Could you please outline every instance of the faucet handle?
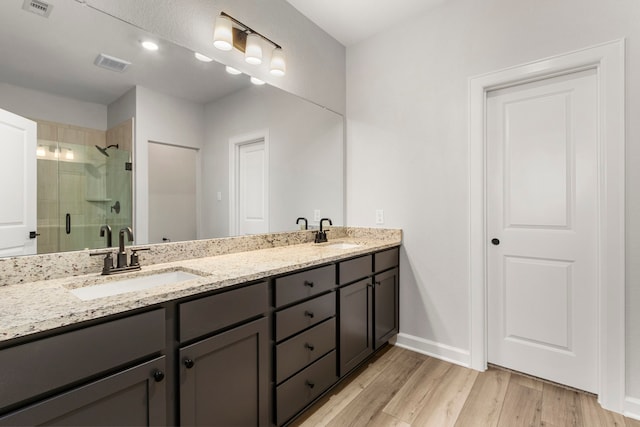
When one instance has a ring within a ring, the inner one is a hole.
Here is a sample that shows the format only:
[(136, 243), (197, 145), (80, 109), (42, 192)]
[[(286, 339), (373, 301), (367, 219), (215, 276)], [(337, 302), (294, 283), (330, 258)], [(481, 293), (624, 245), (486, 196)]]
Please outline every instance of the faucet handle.
[(113, 255), (112, 251), (101, 251), (99, 252), (91, 253), (88, 255), (92, 256), (105, 255), (105, 258), (103, 260), (103, 268), (102, 273), (103, 275), (110, 274), (114, 267), (113, 266), (113, 259), (112, 255)]
[(129, 267), (139, 266), (139, 257), (137, 252), (142, 251), (148, 251), (152, 248), (148, 247), (145, 247), (141, 248), (132, 248), (131, 251)]
[(152, 249), (150, 248), (134, 248), (136, 249), (131, 249), (131, 259), (129, 262), (129, 267), (135, 267), (140, 265), (140, 259), (138, 256), (138, 252), (141, 251), (147, 251)]

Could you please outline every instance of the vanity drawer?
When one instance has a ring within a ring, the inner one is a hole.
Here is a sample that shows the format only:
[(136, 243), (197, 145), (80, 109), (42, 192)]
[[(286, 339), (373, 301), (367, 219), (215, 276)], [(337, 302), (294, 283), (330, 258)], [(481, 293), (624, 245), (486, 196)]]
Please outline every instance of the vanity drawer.
[(162, 350), (165, 346), (165, 309), (158, 309), (153, 311), (107, 322), (9, 348), (0, 351), (0, 365), (3, 369), (0, 378), (0, 408), (28, 399), (115, 368)]
[(276, 312), (276, 341), (280, 341), (298, 332), (321, 322), (335, 315), (336, 294), (332, 291), (331, 293), (321, 296), (278, 312)]
[(297, 413), (337, 381), (336, 366), (336, 352), (334, 350), (301, 372), (277, 387), (276, 392), (277, 412), (276, 417), (278, 425), (281, 425)]
[(317, 268), (282, 277), (275, 280), (275, 305), (278, 307), (304, 299), (331, 289), (335, 286), (335, 265), (331, 265), (323, 267)]
[(346, 261), (338, 263), (339, 281), (340, 286), (366, 277), (373, 273), (372, 255), (363, 256)]
[(331, 318), (307, 331), (288, 340), (277, 346), (276, 351), (277, 369), (276, 382), (279, 383), (335, 348), (336, 344), (336, 323), (335, 318)]
[(383, 271), (391, 268), (399, 266), (399, 248), (393, 248), (391, 249), (375, 253), (374, 256), (374, 271), (377, 272)]
[(179, 304), (179, 340), (183, 342), (208, 334), (267, 312), (269, 303), (267, 282), (261, 282), (256, 284), (187, 302)]

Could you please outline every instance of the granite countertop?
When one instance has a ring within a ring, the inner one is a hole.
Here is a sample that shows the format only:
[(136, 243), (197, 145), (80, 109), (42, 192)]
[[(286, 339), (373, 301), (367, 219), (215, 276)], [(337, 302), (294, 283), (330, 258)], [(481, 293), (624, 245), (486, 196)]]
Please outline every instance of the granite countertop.
[[(179, 261), (143, 266), (141, 271), (101, 277), (100, 273), (56, 279), (45, 280), (0, 287), (0, 342), (52, 329), (148, 306), (209, 291), (252, 281), (400, 245), (400, 238), (344, 238), (321, 244), (307, 243)], [(84, 301), (72, 294), (70, 289), (121, 280), (137, 276), (177, 270), (193, 273), (202, 277), (178, 283), (159, 286), (154, 288)], [(335, 247), (335, 243), (352, 243), (360, 246), (345, 249)]]

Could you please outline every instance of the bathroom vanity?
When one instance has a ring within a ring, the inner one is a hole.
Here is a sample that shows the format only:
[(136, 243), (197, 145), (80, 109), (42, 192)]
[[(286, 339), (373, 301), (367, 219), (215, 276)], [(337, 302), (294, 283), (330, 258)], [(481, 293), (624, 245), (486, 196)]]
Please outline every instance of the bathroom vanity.
[[(0, 312), (7, 327), (0, 340), (0, 425), (42, 424), (53, 425), (286, 425), (398, 333), (399, 257), (400, 233), (390, 238), (347, 238), (319, 245), (307, 243), (143, 266), (142, 274), (179, 269), (196, 274), (196, 278), (159, 287), (82, 301), (69, 292), (75, 288), (120, 278), (103, 278), (94, 274), (0, 287)], [(27, 313), (19, 318), (22, 307), (10, 308), (21, 291), (33, 298), (28, 304), (33, 317), (30, 326)], [(34, 289), (41, 289), (34, 301)]]

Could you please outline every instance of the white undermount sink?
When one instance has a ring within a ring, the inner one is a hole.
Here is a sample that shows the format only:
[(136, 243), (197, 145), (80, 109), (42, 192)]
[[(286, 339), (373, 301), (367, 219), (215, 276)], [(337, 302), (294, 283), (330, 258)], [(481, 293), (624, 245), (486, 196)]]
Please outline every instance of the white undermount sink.
[(329, 244), (325, 246), (326, 248), (335, 249), (352, 249), (357, 248), (361, 246), (360, 244), (341, 242), (337, 243), (335, 243)]
[(131, 292), (149, 289), (165, 285), (174, 284), (198, 278), (202, 276), (183, 271), (170, 271), (146, 275), (138, 277), (133, 277), (120, 280), (115, 280), (104, 283), (77, 288), (70, 290), (71, 293), (82, 300), (91, 300)]

